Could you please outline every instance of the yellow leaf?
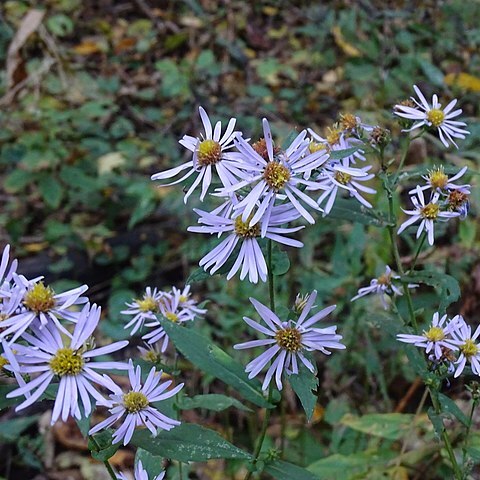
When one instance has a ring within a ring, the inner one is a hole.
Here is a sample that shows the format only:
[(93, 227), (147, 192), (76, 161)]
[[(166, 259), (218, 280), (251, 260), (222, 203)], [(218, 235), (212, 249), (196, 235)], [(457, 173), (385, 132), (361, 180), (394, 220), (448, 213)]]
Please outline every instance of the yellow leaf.
[(474, 92), (480, 92), (480, 78), (474, 76), (466, 73), (450, 73), (444, 76), (444, 80), (445, 84), (449, 86), (455, 86)]
[(79, 44), (72, 48), (77, 54), (87, 56), (93, 54), (98, 53), (102, 51), (102, 47), (96, 42), (92, 40), (84, 40)]
[(98, 161), (98, 174), (101, 175), (108, 173), (110, 173), (115, 169), (124, 165), (125, 165), (126, 161), (125, 157), (119, 152), (112, 152), (102, 156), (98, 158), (97, 163)]
[(334, 39), (336, 43), (342, 50), (347, 56), (354, 57), (358, 57), (362, 56), (361, 52), (357, 48), (346, 41), (341, 31), (341, 27), (337, 25), (332, 28), (332, 32)]

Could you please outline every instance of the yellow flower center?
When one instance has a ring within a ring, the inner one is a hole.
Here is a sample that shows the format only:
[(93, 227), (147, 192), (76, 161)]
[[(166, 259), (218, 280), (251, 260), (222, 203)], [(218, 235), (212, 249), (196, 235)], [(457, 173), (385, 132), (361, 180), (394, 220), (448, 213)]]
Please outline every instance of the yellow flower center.
[(347, 130), (351, 130), (355, 129), (358, 125), (357, 123), (357, 119), (354, 114), (349, 113), (345, 113), (347, 114), (340, 115), (340, 122), (342, 127)]
[(288, 168), (282, 164), (274, 161), (275, 162), (268, 162), (266, 166), (264, 171), (263, 176), (268, 186), (272, 188), (277, 191), (283, 187), (290, 179), (290, 172)]
[(145, 296), (143, 300), (141, 300), (137, 299), (136, 302), (140, 311), (143, 312), (158, 312), (158, 304), (153, 297), (149, 296)]
[(421, 215), (423, 218), (430, 219), (432, 220), (437, 218), (439, 212), (439, 208), (438, 204), (430, 203), (421, 209)]
[(327, 130), (326, 140), (330, 145), (334, 145), (340, 141), (340, 136), (341, 132), (342, 131), (337, 128), (332, 128), (328, 127)]
[(82, 370), (84, 365), (84, 361), (82, 357), (78, 352), (74, 351), (70, 348), (62, 348), (57, 351), (55, 356), (49, 361), (50, 368), (55, 374), (61, 377), (67, 375), (78, 375)]
[(439, 188), (444, 190), (448, 182), (448, 177), (444, 172), (444, 170), (441, 166), (436, 168), (436, 169), (429, 172), (429, 180), (432, 188), (434, 189)]
[(9, 364), (9, 362), (5, 357), (1, 356), (0, 357), (0, 370), (2, 370), (5, 366), (5, 365)]
[(430, 341), (435, 342), (443, 340), (445, 336), (443, 329), (439, 327), (434, 327), (432, 326), (428, 331), (424, 332), (424, 336)]
[(445, 115), (443, 111), (438, 109), (432, 109), (427, 112), (427, 119), (433, 126), (438, 127), (442, 124), (445, 118)]
[(54, 291), (50, 287), (46, 287), (42, 282), (37, 283), (25, 294), (23, 302), (26, 307), (31, 310), (38, 314), (38, 313), (43, 312), (43, 313), (47, 312), (55, 306)]
[(148, 407), (149, 403), (148, 399), (144, 394), (140, 392), (131, 391), (123, 395), (123, 404), (128, 413), (137, 413), (142, 410)]
[(260, 235), (260, 229), (261, 231), (260, 223), (256, 223), (255, 225), (250, 227), (249, 224), (253, 216), (253, 212), (247, 219), (246, 223), (242, 221), (242, 217), (240, 214), (235, 220), (235, 224), (234, 226), (236, 235), (241, 237), (248, 238), (252, 238), (256, 237)]
[(150, 362), (155, 363), (159, 360), (159, 355), (153, 350), (148, 350), (144, 355), (144, 359)]
[(321, 150), (325, 150), (326, 149), (326, 145), (318, 142), (311, 141), (309, 145), (309, 151), (310, 153), (314, 153)]
[(469, 339), (467, 339), (463, 345), (459, 347), (462, 353), (467, 357), (475, 356), (478, 352), (478, 347), (473, 340)]
[(166, 312), (164, 315), (168, 320), (174, 323), (178, 322), (178, 315), (172, 312)]
[(186, 295), (181, 295), (179, 298), (179, 302), (182, 303), (183, 303), (187, 302), (188, 298)]
[(391, 283), (391, 274), (381, 274), (377, 279), (377, 283), (381, 285), (390, 285)]
[(215, 164), (221, 160), (221, 145), (217, 142), (213, 140), (210, 139), (202, 141), (198, 146), (197, 155), (199, 165), (204, 166), (211, 165)]
[(343, 172), (337, 171), (334, 176), (335, 180), (341, 184), (343, 185), (347, 185), (350, 181), (352, 177), (348, 174)]
[(297, 328), (289, 327), (285, 329), (278, 330), (275, 335), (275, 339), (277, 343), (281, 348), (286, 350), (291, 353), (299, 351), (302, 347), (301, 338), (302, 340), (301, 334)]

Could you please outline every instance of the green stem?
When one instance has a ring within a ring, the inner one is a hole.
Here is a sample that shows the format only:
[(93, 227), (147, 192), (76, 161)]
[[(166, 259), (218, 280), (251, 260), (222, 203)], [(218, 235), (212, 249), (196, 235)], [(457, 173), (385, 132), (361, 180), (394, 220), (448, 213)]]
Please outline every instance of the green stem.
[(463, 449), (463, 456), (462, 460), (463, 468), (465, 476), (466, 477), (467, 472), (466, 459), (468, 444), (469, 437), (472, 424), (473, 414), (477, 404), (477, 401), (473, 400), (470, 412), (468, 426), (467, 424), (465, 435), (465, 439)]
[[(117, 476), (114, 471), (108, 460), (103, 461), (103, 462), (112, 480), (117, 480)], [(97, 449), (98, 452), (102, 450), (100, 446), (96, 440), (93, 435), (89, 435), (89, 438), (94, 445)]]
[[(255, 465), (257, 464), (266, 434), (270, 418), (271, 410), (266, 408), (260, 432), (250, 465), (249, 470), (244, 480), (248, 480), (252, 477)], [(268, 278), (270, 309), (275, 313), (275, 294), (272, 255), (272, 242), (269, 238), (267, 245), (267, 256)], [(271, 404), (273, 392), (273, 382), (270, 382), (268, 393), (268, 402)]]
[(283, 461), (284, 455), (285, 447), (285, 443), (286, 421), (286, 398), (283, 394), (280, 401), (281, 423), (280, 448), (281, 450), (280, 457)]
[(418, 245), (417, 250), (414, 257), (412, 264), (410, 268), (409, 273), (413, 272), (414, 268), (415, 268), (418, 257), (423, 246), (427, 235), (426, 231), (423, 231), (421, 235), (420, 241)]
[[(462, 472), (457, 462), (452, 446), (445, 427), (442, 427), (442, 438), (450, 460), (454, 474), (456, 480), (462, 480), (463, 476)], [(441, 414), (441, 410), (438, 399), (436, 393), (429, 388), (430, 397), (432, 401), (436, 414)]]
[[(175, 376), (176, 375), (178, 364), (178, 354), (175, 350), (174, 359), (173, 372)], [(179, 480), (183, 480), (183, 471), (182, 462), (180, 461), (178, 462), (178, 466)], [(176, 415), (178, 421), (180, 418), (180, 411), (178, 408), (178, 401), (180, 393), (179, 391), (175, 396), (175, 400), (177, 404)], [(176, 378), (174, 375), (173, 379), (173, 386), (175, 386), (177, 382), (176, 383)]]

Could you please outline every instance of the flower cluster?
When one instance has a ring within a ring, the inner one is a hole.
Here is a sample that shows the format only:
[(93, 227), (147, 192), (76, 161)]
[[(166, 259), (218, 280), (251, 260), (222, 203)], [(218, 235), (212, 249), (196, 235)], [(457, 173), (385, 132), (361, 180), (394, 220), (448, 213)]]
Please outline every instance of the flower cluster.
[(182, 323), (194, 320), (195, 317), (204, 315), (207, 311), (198, 307), (196, 300), (192, 298), (189, 284), (182, 290), (174, 287), (169, 291), (160, 291), (156, 288), (147, 287), (142, 299), (135, 299), (131, 302), (127, 304), (128, 308), (120, 313), (127, 315), (133, 315), (133, 318), (126, 324), (124, 328), (129, 328), (133, 326), (131, 333), (132, 336), (145, 325), (150, 330), (142, 337), (150, 345), (150, 349), (147, 353), (144, 348), (140, 347), (142, 352), (150, 356), (150, 352), (156, 352), (159, 347), (161, 353), (165, 352), (168, 346), (169, 338), (160, 322), (158, 320), (158, 316), (175, 323)]
[[(152, 175), (152, 180), (171, 178), (189, 168), (188, 173), (174, 183), (179, 183), (195, 173), (199, 173), (185, 196), (185, 201), (202, 181), (201, 201), (205, 197), (213, 180), (212, 171), (214, 166), (221, 184), (214, 195), (223, 198), (223, 203), (210, 212), (194, 208), (200, 226), (191, 226), (188, 231), (226, 237), (210, 252), (201, 259), (200, 265), (212, 274), (225, 267), (232, 256), (236, 259), (228, 266), (228, 279), (240, 272), (240, 279), (248, 278), (250, 282), (267, 281), (267, 267), (264, 254), (264, 239), (298, 248), (304, 245), (287, 235), (296, 232), (303, 227), (288, 227), (287, 224), (301, 217), (312, 225), (315, 221), (311, 211), (322, 212), (324, 216), (330, 213), (339, 191), (344, 191), (366, 207), (372, 206), (359, 192), (371, 194), (376, 192), (362, 183), (374, 177), (370, 172), (371, 166), (357, 168), (350, 166), (365, 159), (362, 148), (365, 134), (373, 128), (363, 124), (359, 118), (349, 114), (342, 116), (340, 122), (334, 125), (324, 139), (310, 129), (301, 131), (283, 150), (275, 145), (267, 119), (262, 119), (263, 137), (252, 143), (240, 132), (234, 131), (235, 119), (231, 119), (222, 137), (220, 121), (213, 127), (204, 109), (200, 106), (200, 114), (205, 132), (200, 138), (185, 136), (179, 142), (193, 153), (192, 160), (172, 169)], [(311, 198), (311, 193), (319, 190), (324, 191), (318, 199)]]
[[(125, 420), (115, 433), (114, 440), (128, 442), (137, 426), (143, 425), (156, 435), (157, 428), (170, 429), (180, 422), (166, 417), (150, 404), (173, 396), (181, 389), (182, 384), (168, 391), (171, 381), (161, 383), (162, 373), (152, 369), (142, 388), (140, 382), (141, 372), (139, 366), (135, 371), (132, 363), (113, 361), (101, 361), (97, 358), (117, 352), (127, 346), (127, 340), (96, 347), (94, 333), (101, 318), (101, 308), (88, 302), (88, 298), (80, 296), (88, 289), (87, 285), (59, 294), (42, 282), (42, 278), (30, 280), (16, 273), (17, 261), (12, 261), (9, 268), (9, 245), (3, 251), (0, 267), (1, 288), (0, 293), (0, 335), (3, 352), (0, 357), (2, 370), (16, 378), (19, 387), (7, 394), (8, 398), (26, 397), (16, 407), (17, 412), (39, 401), (49, 391), (55, 397), (51, 420), (52, 425), (60, 418), (65, 422), (69, 416), (79, 419), (89, 416), (96, 405), (110, 408), (113, 417), (91, 429), (97, 432), (106, 425), (111, 426), (126, 413)], [(128, 371), (132, 387), (125, 395), (109, 375), (103, 372), (112, 370)], [(181, 292), (183, 304), (195, 310), (191, 303), (188, 290)], [(104, 396), (103, 389), (112, 392), (109, 399)]]
[(463, 372), (468, 361), (469, 362), (473, 373), (480, 376), (480, 344), (476, 341), (480, 335), (480, 326), (478, 326), (472, 336), (472, 330), (461, 315), (457, 315), (450, 319), (447, 315), (440, 316), (438, 312), (433, 315), (432, 321), (427, 330), (424, 330), (422, 335), (406, 334), (397, 334), (398, 341), (411, 344), (424, 349), (430, 360), (436, 364), (443, 362), (447, 363), (450, 371), (454, 372), (455, 379)]

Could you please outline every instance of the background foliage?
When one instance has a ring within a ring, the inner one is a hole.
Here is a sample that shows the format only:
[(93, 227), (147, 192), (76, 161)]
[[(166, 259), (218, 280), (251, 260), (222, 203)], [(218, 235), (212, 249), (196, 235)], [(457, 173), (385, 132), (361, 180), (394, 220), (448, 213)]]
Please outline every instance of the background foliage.
[[(426, 146), (424, 140), (415, 143), (406, 162), (414, 173), (417, 164), (468, 163), (475, 173), (479, 155), (480, 27), (480, 5), (474, 1), (420, 2), (261, 2), (221, 1), (72, 0), (4, 1), (0, 7), (0, 57), (2, 64), (0, 94), (0, 244), (11, 242), (20, 261), (20, 271), (28, 276), (43, 275), (58, 288), (74, 283), (88, 282), (92, 299), (107, 307), (102, 333), (113, 340), (127, 337), (119, 311), (147, 285), (163, 287), (182, 284), (211, 243), (185, 231), (197, 221), (175, 187), (158, 189), (149, 179), (150, 175), (180, 162), (188, 156), (177, 141), (185, 133), (196, 135), (200, 128), (197, 107), (202, 104), (216, 120), (236, 116), (242, 129), (255, 139), (260, 133), (259, 117), (269, 117), (279, 138), (309, 126), (321, 134), (342, 112), (357, 112), (366, 123), (380, 123), (398, 134), (399, 128), (390, 114), (391, 105), (410, 95), (413, 82), (430, 93), (459, 97), (472, 135), (450, 154)], [(408, 389), (416, 380), (393, 336), (401, 326), (375, 302), (360, 301), (350, 305), (349, 299), (391, 260), (385, 230), (346, 210), (338, 219), (321, 219), (299, 235), (306, 247), (291, 253), (291, 269), (283, 281), (281, 299), (289, 306), (297, 291), (319, 290), (319, 304), (338, 303), (335, 320), (346, 340), (348, 353), (335, 355), (320, 376), (319, 398), (312, 422), (305, 430), (293, 395), (289, 398), (288, 461), (303, 465), (322, 478), (334, 478), (339, 469), (350, 478), (408, 478), (393, 461), (407, 429), (410, 446), (420, 437), (425, 448), (408, 453), (417, 472), (410, 478), (445, 478), (441, 461), (434, 457), (435, 469), (429, 468), (432, 455), (442, 456), (423, 417), (414, 426), (404, 412), (414, 413), (422, 392)], [(428, 259), (431, 272), (447, 273), (459, 280), (463, 298), (452, 307), (478, 325), (480, 273), (477, 214), (479, 190), (474, 187), (471, 215), (465, 222), (444, 227), (435, 249), (424, 248), (419, 263)], [(198, 327), (228, 351), (242, 326), (242, 315), (253, 313), (244, 300), (252, 294), (266, 299), (266, 288), (213, 277), (211, 281), (194, 284), (197, 292), (210, 301), (208, 319)], [(20, 423), (0, 431), (10, 463), (0, 473), (7, 477), (18, 469), (45, 471), (45, 446), (34, 433), (39, 420), (34, 416), (5, 420)], [(433, 288), (422, 287), (415, 297), (427, 320), (438, 305), (443, 286), (432, 280)], [(39, 8), (41, 20), (15, 52), (7, 49), (30, 9)], [(225, 393), (210, 376), (191, 375), (190, 387), (208, 389), (212, 393)], [(190, 468), (201, 478), (213, 478), (227, 466), (215, 464), (211, 467)], [(204, 420), (222, 429), (222, 415), (201, 410)], [(448, 393), (461, 403), (463, 388), (460, 382), (450, 384)], [(246, 418), (237, 413), (245, 428), (244, 444), (249, 442)], [(418, 178), (413, 177), (405, 182), (405, 194)], [(384, 201), (380, 196), (373, 202), (381, 211)], [(405, 237), (404, 255), (412, 249)], [(471, 447), (480, 444), (480, 437), (473, 438)], [(281, 464), (268, 467), (282, 472)], [(56, 462), (50, 470), (62, 470)]]

